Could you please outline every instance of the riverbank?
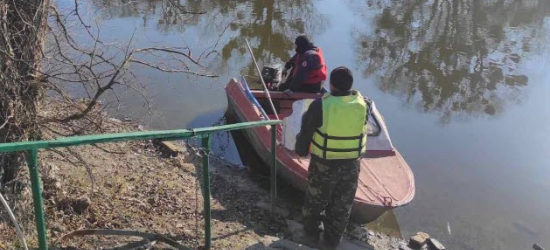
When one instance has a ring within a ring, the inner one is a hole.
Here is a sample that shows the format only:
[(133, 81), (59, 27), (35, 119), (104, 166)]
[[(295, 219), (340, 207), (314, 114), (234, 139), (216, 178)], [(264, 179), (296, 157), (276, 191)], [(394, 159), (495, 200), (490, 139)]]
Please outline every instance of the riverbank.
[[(176, 156), (166, 156), (151, 140), (83, 146), (40, 151), (39, 155), (49, 243), (59, 249), (107, 249), (130, 245), (134, 246), (139, 239), (134, 237), (83, 236), (60, 241), (61, 237), (75, 230), (84, 229), (124, 229), (155, 233), (179, 242), (194, 249), (199, 249), (204, 243), (203, 197), (201, 191), (201, 161), (192, 150), (183, 150)], [(283, 239), (292, 239), (299, 219), (300, 203), (281, 196), (277, 215), (269, 212), (269, 191), (265, 187), (267, 177), (247, 169), (237, 169), (222, 160), (212, 157), (211, 164), (212, 249), (293, 249), (293, 244)], [(72, 122), (68, 124), (47, 123), (43, 126), (44, 140), (74, 134), (114, 133), (136, 131), (144, 129), (139, 125), (110, 118), (97, 110), (91, 120)], [(18, 196), (8, 195), (9, 201), (22, 225), (30, 246), (36, 246), (30, 189), (28, 174), (25, 169), (21, 174), (16, 186), (22, 193)], [(406, 249), (406, 241), (368, 230), (364, 226), (350, 225), (347, 237), (369, 243), (376, 249)], [(0, 244), (7, 249), (21, 249), (14, 230), (2, 211), (0, 223)], [(41, 111), (41, 116), (45, 120), (68, 110), (60, 104), (50, 100)]]

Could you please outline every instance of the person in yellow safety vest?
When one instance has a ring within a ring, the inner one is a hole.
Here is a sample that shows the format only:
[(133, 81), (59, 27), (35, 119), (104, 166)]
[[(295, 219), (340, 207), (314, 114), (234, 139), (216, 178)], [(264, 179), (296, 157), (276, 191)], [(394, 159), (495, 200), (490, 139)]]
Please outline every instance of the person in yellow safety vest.
[[(345, 67), (338, 67), (330, 73), (330, 93), (312, 102), (302, 119), (301, 131), (297, 136), (295, 151), (300, 156), (306, 156), (311, 152), (311, 159), (308, 172), (308, 186), (304, 205), (302, 210), (304, 227), (303, 243), (316, 247), (324, 247), (324, 249), (335, 249), (338, 245), (348, 223), (351, 210), (357, 187), (360, 168), (359, 159), (366, 151), (367, 136), (366, 123), (371, 110), (371, 102), (368, 98), (364, 98), (358, 91), (352, 90), (353, 76), (350, 70)], [(319, 228), (322, 221), (324, 223), (323, 244), (318, 246), (321, 231)], [(325, 216), (320, 216), (324, 210)]]

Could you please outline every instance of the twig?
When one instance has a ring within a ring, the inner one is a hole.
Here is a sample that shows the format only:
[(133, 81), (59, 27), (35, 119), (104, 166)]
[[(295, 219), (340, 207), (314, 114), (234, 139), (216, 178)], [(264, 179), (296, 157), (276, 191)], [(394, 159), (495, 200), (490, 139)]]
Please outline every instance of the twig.
[(23, 233), (20, 226), (15, 217), (12, 211), (7, 202), (4, 198), (4, 197), (0, 192), (0, 200), (4, 207), (7, 211), (10, 218), (16, 229), (17, 234), (24, 246), (25, 250), (28, 250), (28, 247)]
[(158, 241), (154, 240), (150, 242), (145, 246), (147, 248), (144, 250), (149, 250), (153, 248), (153, 247), (157, 242)]
[(118, 199), (129, 201), (133, 201), (138, 203), (145, 208), (148, 208), (148, 206), (142, 201), (135, 198), (127, 197), (121, 197)]
[(5, 121), (1, 126), (0, 124), (0, 129), (4, 128), (9, 122), (9, 119), (13, 118), (13, 116), (9, 116), (7, 117), (6, 117)]
[(185, 10), (182, 6), (181, 7), (179, 3), (177, 3), (173, 0), (169, 0), (169, 2), (173, 4), (182, 14), (203, 14), (207, 13), (205, 11), (201, 12), (192, 12)]
[[(207, 58), (208, 56), (216, 51), (216, 47), (217, 47), (222, 37), (225, 33), (228, 28), (230, 27), (231, 23), (231, 21), (224, 29), (220, 35), (218, 37), (216, 42), (209, 53), (204, 57)], [(198, 59), (198, 61), (200, 61), (202, 57), (206, 51), (206, 50), (201, 53), (201, 54)]]
[(162, 242), (180, 250), (192, 250), (192, 249), (182, 245), (173, 240), (167, 238), (159, 234), (141, 232), (139, 231), (121, 230), (99, 229), (86, 229), (84, 230), (77, 230), (67, 234), (58, 239), (55, 244), (57, 245), (59, 242), (76, 236), (97, 235), (102, 235), (125, 236), (132, 236), (139, 237), (147, 239), (154, 241)]

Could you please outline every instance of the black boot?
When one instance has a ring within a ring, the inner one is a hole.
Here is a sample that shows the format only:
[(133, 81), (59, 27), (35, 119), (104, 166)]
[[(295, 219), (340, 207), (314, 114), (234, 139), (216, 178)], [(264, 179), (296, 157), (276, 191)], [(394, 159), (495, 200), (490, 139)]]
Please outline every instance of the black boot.
[(320, 247), (321, 250), (336, 250), (341, 241), (341, 237), (336, 237), (326, 234), (324, 234), (322, 243)]
[(293, 237), (293, 240), (296, 242), (310, 247), (317, 248), (319, 247), (320, 236), (319, 233), (308, 232), (304, 230), (301, 230), (298, 234)]

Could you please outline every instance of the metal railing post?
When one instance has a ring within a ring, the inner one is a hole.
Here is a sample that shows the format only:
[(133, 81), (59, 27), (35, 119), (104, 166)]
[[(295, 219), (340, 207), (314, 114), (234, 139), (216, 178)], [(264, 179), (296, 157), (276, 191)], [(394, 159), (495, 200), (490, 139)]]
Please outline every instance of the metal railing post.
[(271, 128), (272, 135), (271, 150), (271, 158), (272, 163), (271, 174), (271, 186), (270, 190), (271, 196), (271, 213), (275, 213), (276, 204), (277, 196), (277, 167), (276, 150), (277, 132), (276, 125), (272, 125)]
[(35, 219), (38, 238), (39, 248), (41, 250), (47, 250), (48, 248), (46, 232), (45, 219), (42, 200), (40, 184), (40, 180), (38, 162), (38, 154), (37, 149), (33, 149), (28, 151), (28, 163), (30, 175), (32, 190)]
[(202, 147), (204, 148), (205, 154), (203, 157), (203, 181), (204, 189), (203, 187), (204, 207), (205, 231), (205, 248), (210, 250), (211, 246), (211, 218), (210, 195), (210, 185), (209, 164), (210, 142), (210, 133), (202, 136)]

